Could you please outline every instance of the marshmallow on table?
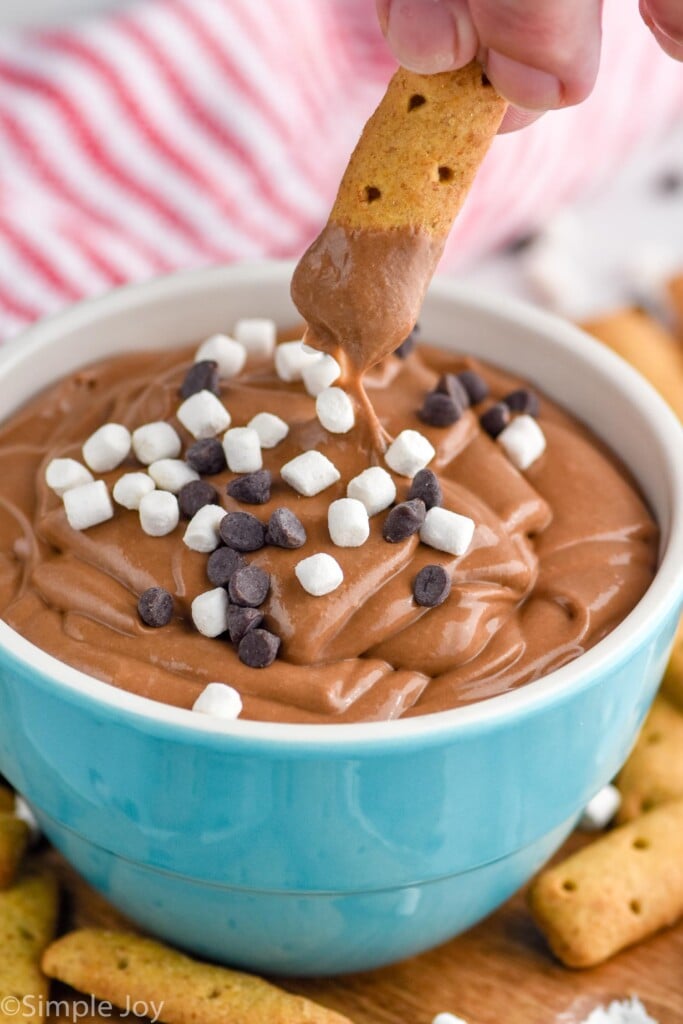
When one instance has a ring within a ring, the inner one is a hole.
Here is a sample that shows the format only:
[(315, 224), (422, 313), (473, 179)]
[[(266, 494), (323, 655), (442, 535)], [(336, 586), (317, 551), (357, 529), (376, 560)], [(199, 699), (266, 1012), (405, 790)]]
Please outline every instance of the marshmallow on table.
[(537, 460), (546, 448), (546, 441), (544, 433), (534, 418), (525, 414), (517, 417), (498, 435), (497, 442), (502, 446), (511, 462), (520, 470), (525, 470)]
[(122, 506), (130, 510), (137, 510), (143, 496), (155, 490), (155, 481), (145, 472), (130, 472), (121, 476), (114, 485), (112, 493), (115, 501)]
[(219, 682), (214, 682), (208, 684), (193, 704), (193, 711), (214, 717), (230, 720), (234, 720), (238, 718), (242, 710), (242, 702), (239, 692), (232, 687)]
[(219, 531), (220, 524), (226, 513), (220, 505), (210, 504), (199, 509), (191, 519), (186, 529), (183, 540), (188, 549), (203, 553), (209, 553), (218, 548), (221, 542)]
[(369, 516), (373, 516), (389, 507), (396, 499), (396, 486), (390, 474), (383, 467), (373, 466), (363, 471), (349, 482), (347, 486), (347, 496), (361, 501), (365, 507)]
[(326, 553), (317, 553), (300, 561), (295, 567), (295, 573), (301, 585), (306, 592), (315, 597), (323, 596), (335, 590), (343, 581), (343, 571), (335, 558)]
[(469, 548), (474, 534), (475, 524), (472, 519), (443, 508), (435, 506), (427, 511), (424, 521), (420, 529), (420, 540), (432, 548), (457, 556), (464, 555)]
[(302, 340), (281, 343), (275, 348), (274, 361), (277, 374), (281, 380), (288, 383), (301, 380), (304, 368), (321, 358), (319, 351), (313, 355), (304, 350)]
[(441, 1012), (434, 1017), (431, 1024), (468, 1024), (465, 1020), (448, 1012)]
[(229, 429), (223, 437), (223, 446), (228, 467), (234, 473), (249, 473), (254, 472), (262, 468), (262, 456), (259, 435), (255, 429), (248, 427), (242, 427)]
[[(306, 390), (312, 397), (316, 397), (325, 389), (331, 386), (341, 376), (341, 367), (335, 358), (328, 354), (316, 353), (317, 358), (303, 366), (302, 377)], [(308, 350), (308, 345), (303, 347)], [(310, 350), (309, 354), (316, 350)]]
[(245, 364), (247, 356), (247, 349), (234, 339), (222, 334), (216, 334), (207, 339), (200, 345), (195, 354), (194, 361), (198, 362), (208, 360), (214, 361), (217, 365), (219, 376), (223, 378), (231, 378), (240, 373)]
[(410, 429), (406, 429), (399, 434), (386, 451), (385, 460), (388, 466), (399, 475), (411, 478), (428, 465), (435, 456), (435, 449), (426, 437), (417, 431)]
[(262, 412), (255, 415), (249, 422), (247, 426), (256, 431), (261, 448), (270, 449), (276, 447), (280, 442), (286, 438), (289, 432), (289, 427), (287, 423), (276, 415), (266, 412)]
[(177, 411), (177, 417), (179, 421), (189, 432), (194, 438), (199, 439), (214, 437), (229, 427), (231, 422), (231, 415), (215, 394), (207, 390), (202, 390), (192, 395), (181, 404)]
[(266, 318), (244, 318), (237, 321), (234, 326), (233, 335), (236, 341), (244, 347), (248, 355), (254, 358), (271, 358), (275, 347), (277, 329), (274, 320)]
[(339, 434), (346, 433), (352, 429), (355, 423), (355, 413), (352, 400), (343, 389), (336, 387), (329, 387), (320, 392), (316, 399), (316, 414), (322, 426), (330, 432)]
[(607, 785), (600, 790), (587, 804), (579, 820), (578, 827), (582, 830), (588, 832), (602, 831), (612, 820), (619, 809), (621, 802), (621, 795), (618, 789), (612, 785)]
[(331, 540), (336, 545), (342, 547), (359, 547), (367, 541), (370, 532), (368, 512), (362, 502), (356, 499), (347, 497), (339, 499), (331, 503), (328, 509), (328, 527)]
[(168, 491), (177, 494), (186, 484), (199, 479), (199, 474), (181, 459), (162, 459), (152, 463), (148, 468), (148, 473), (161, 491)]
[(92, 471), (100, 473), (111, 471), (120, 465), (129, 455), (131, 448), (131, 433), (124, 425), (113, 423), (108, 423), (96, 430), (84, 443), (82, 449), (84, 460)]
[(68, 490), (63, 496), (64, 509), (70, 526), (76, 530), (84, 530), (113, 518), (114, 508), (106, 484), (101, 480), (96, 480)]
[(32, 845), (36, 843), (40, 839), (42, 832), (38, 821), (31, 807), (20, 794), (16, 793), (15, 797), (14, 816), (19, 819), (25, 822), (29, 829), (29, 840)]
[(307, 497), (314, 496), (338, 481), (340, 477), (340, 473), (331, 461), (323, 454), (315, 450), (310, 450), (294, 458), (282, 466), (281, 475), (284, 480), (299, 493)]
[(133, 451), (138, 461), (145, 465), (148, 465), (163, 458), (174, 458), (179, 455), (182, 447), (180, 438), (175, 429), (165, 421), (155, 421), (141, 426), (132, 433), (132, 443)]
[(227, 591), (222, 587), (218, 587), (209, 591), (200, 594), (191, 603), (191, 614), (194, 624), (199, 632), (208, 637), (215, 638), (228, 630), (228, 615), (229, 601)]
[(61, 498), (69, 490), (93, 481), (93, 477), (90, 471), (78, 461), (71, 458), (55, 458), (48, 463), (45, 473), (45, 480), (48, 487)]
[(159, 537), (167, 535), (175, 529), (179, 521), (179, 508), (177, 499), (174, 494), (163, 490), (155, 490), (143, 496), (140, 502), (139, 509), (140, 524), (144, 532), (150, 536)]

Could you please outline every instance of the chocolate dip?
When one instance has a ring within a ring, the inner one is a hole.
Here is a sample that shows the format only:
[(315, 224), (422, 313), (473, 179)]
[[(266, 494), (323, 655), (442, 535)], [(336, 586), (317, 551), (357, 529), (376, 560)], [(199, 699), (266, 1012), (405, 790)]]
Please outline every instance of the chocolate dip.
[[(290, 425), (288, 438), (262, 455), (274, 478), (270, 502), (247, 508), (265, 524), (274, 508), (290, 507), (305, 525), (309, 540), (299, 551), (266, 546), (246, 558), (271, 573), (271, 591), (264, 607), (266, 625), (282, 639), (279, 659), (266, 669), (247, 668), (226, 639), (210, 639), (196, 632), (189, 613), (191, 600), (212, 586), (206, 578), (207, 557), (183, 545), (184, 523), (164, 538), (143, 534), (137, 513), (117, 506), (113, 519), (81, 532), (69, 527), (60, 499), (45, 486), (45, 467), (53, 457), (81, 458), (81, 443), (104, 422), (119, 422), (131, 428), (162, 418), (174, 424), (186, 449), (193, 440), (175, 419), (180, 386), (195, 349), (114, 357), (59, 382), (0, 427), (0, 613), (13, 628), (56, 657), (115, 686), (188, 709), (209, 681), (227, 681), (241, 693), (246, 718), (317, 723), (389, 719), (434, 712), (490, 697), (531, 681), (582, 654), (622, 620), (648, 588), (656, 566), (657, 529), (634, 484), (615, 459), (578, 421), (543, 398), (538, 419), (548, 448), (526, 472), (517, 471), (501, 447), (480, 427), (479, 416), (492, 402), (521, 385), (517, 379), (471, 360), (422, 345), (404, 360), (391, 355), (366, 374), (366, 387), (381, 426), (391, 438), (407, 427), (422, 432), (437, 450), (430, 467), (439, 475), (445, 506), (475, 520), (474, 538), (466, 554), (458, 558), (421, 544), (417, 535), (391, 545), (381, 537), (385, 512), (372, 517), (369, 541), (359, 548), (334, 547), (327, 531), (329, 502), (345, 495), (347, 481), (381, 458), (368, 439), (362, 415), (348, 434), (329, 434), (315, 417), (315, 403), (300, 383), (284, 384), (269, 366), (248, 367), (237, 379), (223, 382), (221, 398), (239, 427), (261, 411), (276, 413)], [(416, 414), (442, 371), (478, 370), (490, 386), (492, 396), (446, 428), (425, 425)], [(278, 476), (282, 464), (315, 447), (337, 466), (342, 480), (312, 498), (301, 497)], [(304, 592), (293, 571), (299, 559), (320, 551), (332, 553), (345, 572), (342, 586), (318, 599)], [(411, 587), (417, 572), (427, 564), (444, 566), (452, 578), (451, 596), (437, 608), (416, 604)], [(140, 594), (150, 586), (165, 587), (175, 598), (175, 615), (169, 625), (157, 630), (143, 625), (136, 609)], [(226, 509), (246, 509), (224, 492), (234, 475), (227, 470), (211, 478)], [(132, 456), (115, 471), (97, 475), (111, 487), (123, 473), (141, 468)], [(406, 497), (411, 481), (395, 475), (399, 502)]]

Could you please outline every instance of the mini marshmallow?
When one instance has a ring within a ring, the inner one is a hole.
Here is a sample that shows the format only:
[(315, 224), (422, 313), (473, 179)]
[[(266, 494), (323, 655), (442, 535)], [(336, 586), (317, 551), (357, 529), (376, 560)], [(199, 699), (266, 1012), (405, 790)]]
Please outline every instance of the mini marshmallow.
[(228, 615), (229, 601), (227, 591), (222, 587), (218, 587), (209, 591), (200, 594), (191, 603), (191, 614), (194, 624), (199, 632), (208, 637), (214, 638), (225, 632), (228, 627)]
[(177, 419), (196, 439), (211, 438), (230, 427), (231, 419), (230, 413), (216, 396), (208, 390), (201, 390), (184, 401), (177, 410)]
[(15, 797), (14, 816), (19, 819), (25, 822), (29, 829), (29, 841), (31, 845), (36, 844), (41, 837), (42, 833), (39, 823), (31, 807), (20, 794), (16, 793)]
[(422, 542), (433, 548), (453, 555), (460, 556), (465, 554), (471, 543), (475, 528), (475, 522), (470, 518), (440, 507), (435, 506), (427, 511), (424, 522), (420, 530), (420, 538)]
[(48, 487), (61, 498), (68, 491), (74, 488), (93, 481), (93, 477), (90, 471), (78, 461), (70, 458), (55, 458), (48, 463), (45, 473), (45, 480)]
[(214, 504), (208, 504), (199, 509), (189, 522), (182, 540), (188, 548), (194, 551), (202, 553), (209, 553), (218, 548), (221, 542), (219, 531), (220, 524), (226, 513), (221, 506)]
[(326, 553), (317, 553), (299, 561), (295, 567), (295, 573), (301, 585), (306, 592), (315, 597), (323, 596), (335, 590), (343, 581), (343, 572), (337, 561), (330, 555)]
[(92, 481), (66, 491), (63, 498), (64, 507), (69, 524), (73, 530), (84, 530), (113, 518), (114, 508), (105, 482), (101, 480)]
[(228, 429), (223, 438), (223, 446), (228, 467), (234, 473), (249, 473), (254, 472), (262, 468), (262, 456), (259, 436), (256, 430), (250, 427)]
[(331, 539), (335, 545), (342, 547), (359, 547), (367, 541), (370, 530), (368, 513), (363, 503), (359, 500), (347, 497), (339, 499), (331, 503), (328, 510), (328, 528)]
[(264, 359), (272, 357), (275, 346), (277, 329), (274, 320), (266, 318), (246, 318), (236, 321), (233, 332), (233, 338), (246, 349), (248, 356), (255, 358)]
[(181, 440), (175, 429), (165, 421), (157, 421), (143, 425), (134, 431), (132, 437), (132, 445), (134, 454), (140, 463), (147, 465), (165, 458), (175, 458), (181, 453)]
[(128, 429), (123, 425), (114, 423), (108, 423), (96, 430), (84, 443), (82, 449), (84, 459), (90, 469), (97, 473), (108, 472), (116, 468), (127, 458), (131, 449), (131, 435)]
[(365, 507), (369, 516), (373, 516), (389, 507), (396, 499), (396, 486), (393, 479), (387, 471), (381, 467), (375, 466), (365, 470), (351, 480), (347, 486), (347, 496), (361, 501)]
[(431, 1024), (467, 1024), (467, 1022), (462, 1018), (456, 1016), (448, 1012), (441, 1012), (434, 1017)]
[(140, 524), (144, 532), (150, 536), (157, 537), (164, 536), (172, 532), (179, 523), (179, 510), (177, 498), (171, 492), (160, 490), (155, 490), (143, 496), (140, 502), (139, 509)]
[(309, 497), (316, 495), (339, 480), (340, 473), (331, 461), (323, 454), (315, 450), (310, 450), (294, 458), (281, 467), (281, 476), (291, 487), (304, 496)]
[(266, 412), (262, 412), (255, 415), (248, 423), (248, 427), (256, 431), (258, 435), (261, 448), (270, 449), (276, 447), (280, 442), (286, 438), (289, 432), (289, 427), (287, 423), (276, 415)]
[(525, 470), (537, 460), (546, 448), (546, 441), (544, 433), (534, 418), (525, 414), (517, 417), (498, 435), (497, 442), (502, 446), (511, 462), (520, 470)]
[(195, 354), (194, 361), (213, 360), (217, 365), (219, 376), (223, 378), (231, 378), (240, 373), (246, 363), (247, 351), (245, 347), (229, 336), (221, 334), (217, 334), (208, 338), (200, 345)]
[(131, 472), (123, 475), (119, 478), (113, 488), (113, 497), (117, 503), (129, 510), (138, 510), (141, 499), (144, 495), (152, 492), (155, 488), (155, 481), (145, 472)]
[(320, 358), (320, 352), (312, 355), (304, 350), (302, 341), (298, 340), (280, 344), (275, 349), (274, 359), (276, 371), (280, 379), (288, 383), (301, 380), (304, 368)]
[[(335, 358), (331, 355), (318, 353), (311, 349), (317, 356), (315, 360), (305, 365), (302, 370), (302, 379), (309, 395), (316, 397), (325, 389), (331, 386), (341, 376), (341, 367)], [(308, 351), (309, 346), (303, 346)]]
[(148, 473), (160, 490), (177, 494), (186, 484), (199, 479), (199, 474), (181, 459), (162, 459), (152, 463), (148, 468)]
[(219, 682), (214, 682), (208, 684), (193, 704), (192, 710), (199, 713), (227, 720), (234, 720), (238, 718), (242, 710), (242, 702), (239, 692), (232, 687)]
[(355, 423), (355, 413), (353, 403), (347, 393), (340, 388), (330, 387), (323, 390), (316, 399), (316, 414), (322, 426), (331, 433), (339, 434), (346, 433), (352, 429)]
[(385, 461), (390, 468), (399, 475), (411, 478), (415, 476), (417, 472), (427, 466), (435, 456), (435, 449), (426, 437), (417, 431), (410, 429), (406, 429), (401, 432), (392, 443), (385, 454)]
[(588, 832), (595, 832), (603, 830), (612, 820), (621, 806), (621, 795), (618, 789), (612, 785), (606, 785), (588, 802), (579, 820), (578, 827), (582, 830)]

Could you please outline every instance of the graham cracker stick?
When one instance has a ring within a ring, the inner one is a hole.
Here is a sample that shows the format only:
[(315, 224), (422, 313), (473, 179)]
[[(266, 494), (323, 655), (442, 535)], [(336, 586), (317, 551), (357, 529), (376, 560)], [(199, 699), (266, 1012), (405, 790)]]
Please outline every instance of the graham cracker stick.
[(670, 659), (665, 674), (663, 682), (663, 690), (666, 695), (679, 709), (683, 710), (683, 618), (679, 624), (674, 642)]
[(622, 803), (616, 819), (620, 822), (629, 821), (658, 805), (677, 798), (683, 798), (683, 713), (662, 696), (658, 695), (644, 724), (636, 744), (615, 782), (622, 795)]
[(12, 884), (29, 842), (30, 831), (28, 825), (23, 821), (15, 817), (12, 812), (0, 811), (0, 890), (5, 889)]
[(683, 799), (666, 804), (612, 831), (559, 864), (541, 873), (532, 885), (528, 898), (532, 912), (557, 957), (570, 967), (590, 967), (605, 960), (620, 950), (675, 922), (683, 913)]
[(43, 957), (43, 971), (80, 991), (125, 1008), (131, 999), (158, 1008), (159, 1019), (166, 1024), (285, 1024), (351, 1024), (346, 1018), (298, 996), (289, 994), (255, 976), (198, 962), (152, 940), (124, 932), (84, 929), (64, 936), (50, 946)]
[(638, 309), (626, 309), (607, 316), (591, 320), (581, 325), (585, 330), (602, 341), (629, 362), (647, 378), (659, 391), (679, 417), (683, 418), (683, 349), (673, 336), (657, 322)]
[[(44, 871), (28, 869), (12, 888), (0, 893), (0, 1017), (1, 1024), (15, 1024), (19, 1021), (42, 1024), (49, 987), (48, 981), (40, 970), (40, 958), (45, 948), (54, 936), (57, 916), (58, 893), (54, 876)], [(20, 1005), (5, 1001), (12, 999)], [(11, 1011), (16, 1004), (16, 1013)]]
[(11, 812), (14, 810), (15, 802), (15, 797), (13, 791), (0, 783), (0, 812)]

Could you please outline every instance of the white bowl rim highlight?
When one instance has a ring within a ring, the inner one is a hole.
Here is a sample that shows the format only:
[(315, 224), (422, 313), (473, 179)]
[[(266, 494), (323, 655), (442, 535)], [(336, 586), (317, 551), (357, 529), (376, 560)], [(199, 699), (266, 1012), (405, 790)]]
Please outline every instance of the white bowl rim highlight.
[[(551, 344), (573, 351), (588, 365), (609, 374), (629, 401), (644, 410), (665, 455), (669, 475), (671, 518), (669, 537), (655, 578), (635, 608), (606, 637), (574, 661), (512, 691), (452, 710), (396, 720), (341, 724), (296, 724), (242, 720), (225, 722), (126, 692), (77, 670), (40, 649), (0, 620), (0, 644), (10, 655), (48, 677), (52, 685), (64, 687), (73, 698), (79, 696), (116, 710), (140, 727), (167, 728), (188, 738), (224, 737), (228, 746), (237, 740), (338, 749), (349, 747), (426, 740), (538, 711), (591, 684), (597, 675), (628, 659), (629, 653), (656, 630), (658, 620), (675, 612), (683, 600), (683, 431), (677, 418), (653, 387), (622, 359), (571, 324), (519, 300), (473, 289), (450, 278), (435, 278), (429, 292), (479, 311), (515, 321), (552, 339)], [(265, 285), (285, 285), (291, 275), (294, 264), (280, 261), (263, 261), (181, 272), (113, 290), (103, 296), (82, 302), (37, 324), (0, 349), (0, 375), (15, 362), (60, 335), (105, 316), (135, 308), (224, 283), (252, 282), (257, 274)]]

